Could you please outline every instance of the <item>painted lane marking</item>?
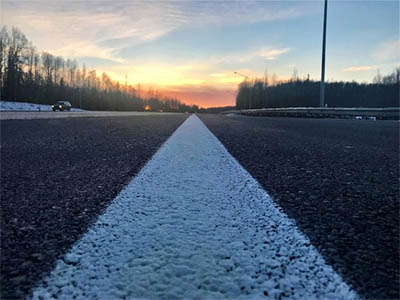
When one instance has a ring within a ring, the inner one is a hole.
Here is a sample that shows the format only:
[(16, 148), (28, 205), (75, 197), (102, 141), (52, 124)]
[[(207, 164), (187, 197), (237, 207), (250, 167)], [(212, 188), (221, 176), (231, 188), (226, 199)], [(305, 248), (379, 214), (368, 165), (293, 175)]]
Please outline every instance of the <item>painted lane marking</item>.
[(318, 298), (351, 299), (358, 297), (332, 268), (326, 264), (321, 256), (290, 219), (276, 206), (268, 195), (228, 152), (197, 116), (193, 115), (181, 125), (133, 180), (116, 198), (90, 229), (57, 264), (54, 270), (33, 292), (33, 299), (49, 298), (68, 299), (75, 297), (79, 299), (184, 298), (258, 298), (266, 296), (270, 298), (314, 299)]

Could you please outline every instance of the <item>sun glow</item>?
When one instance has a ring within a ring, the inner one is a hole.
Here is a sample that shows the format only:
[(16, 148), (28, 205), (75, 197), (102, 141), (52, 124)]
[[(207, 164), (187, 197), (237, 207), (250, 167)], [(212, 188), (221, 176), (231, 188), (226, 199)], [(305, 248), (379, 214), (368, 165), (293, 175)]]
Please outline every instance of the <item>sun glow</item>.
[[(135, 87), (140, 95), (145, 97), (155, 93), (162, 96), (176, 98), (189, 105), (196, 104), (202, 107), (234, 105), (237, 88), (238, 84), (243, 81), (243, 77), (234, 74), (234, 70), (221, 69), (216, 72), (214, 66), (207, 64), (188, 64), (178, 65), (154, 64), (146, 64), (140, 65), (134, 62), (130, 62), (129, 64), (113, 66), (107, 69), (99, 70), (99, 73), (104, 72), (108, 74), (112, 80), (119, 81), (121, 85), (126, 83)], [(235, 70), (247, 75), (251, 78), (258, 78), (263, 75), (248, 69), (238, 69)]]
[(114, 66), (104, 70), (114, 80), (125, 82), (125, 74), (128, 79), (128, 83), (134, 85), (138, 83), (145, 85), (161, 87), (183, 85), (197, 85), (206, 83), (203, 77), (201, 75), (203, 66), (189, 65), (172, 65), (158, 64), (138, 65), (133, 62), (130, 64), (126, 64), (123, 66)]

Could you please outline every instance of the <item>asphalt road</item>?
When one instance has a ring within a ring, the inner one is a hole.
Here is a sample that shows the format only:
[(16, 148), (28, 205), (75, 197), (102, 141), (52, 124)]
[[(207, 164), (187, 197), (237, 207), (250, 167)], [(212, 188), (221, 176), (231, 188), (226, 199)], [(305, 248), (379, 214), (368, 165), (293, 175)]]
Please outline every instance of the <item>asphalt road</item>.
[(296, 223), (338, 273), (364, 297), (375, 299), (399, 299), (399, 121), (383, 121), (327, 120), (205, 115), (200, 115), (201, 119), (223, 144), (227, 149), (253, 176)]
[(110, 202), (153, 155), (160, 146), (185, 119), (188, 115), (176, 114), (175, 115), (141, 116), (127, 116), (95, 118), (76, 118), (33, 120), (10, 120), (1, 122), (1, 186), (0, 190), (1, 202), (1, 289), (0, 299), (25, 298), (36, 281), (51, 271), (57, 258), (66, 252)]
[[(376, 299), (399, 299), (399, 122), (381, 121), (324, 120), (207, 115), (200, 115), (201, 119), (231, 153), (250, 173), (297, 224), (330, 265), (363, 297)], [(1, 270), (1, 299), (25, 298), (39, 280), (50, 273), (58, 260), (70, 249), (124, 187), (138, 172), (162, 144), (188, 116), (188, 115), (128, 116), (1, 121)], [(209, 178), (203, 172), (200, 177), (214, 185), (223, 183), (211, 178), (216, 176), (229, 177), (233, 183), (238, 177), (227, 169), (230, 176), (218, 175), (217, 166), (222, 170), (229, 159), (223, 158), (215, 161), (210, 169), (216, 174)], [(201, 203), (203, 193), (214, 191), (220, 198), (224, 192), (203, 186), (193, 197)], [(203, 148), (204, 157), (209, 157), (217, 149), (192, 145), (193, 153)], [(186, 163), (199, 162), (207, 170), (206, 158), (188, 156)], [(246, 184), (242, 188), (239, 182), (237, 187), (244, 196), (235, 196), (240, 200), (251, 195)], [(168, 158), (160, 159), (160, 163), (172, 163), (183, 151)], [(227, 193), (233, 200), (235, 187), (230, 186)], [(262, 240), (262, 232), (256, 227), (253, 233)], [(168, 183), (168, 177), (164, 186), (177, 188), (179, 184)], [(196, 178), (189, 174), (186, 181)], [(196, 133), (188, 130), (187, 137)], [(168, 194), (172, 202), (176, 200)], [(217, 211), (209, 209), (210, 214)]]
[(48, 299), (51, 295), (58, 300), (83, 299), (278, 299), (288, 298), (293, 300), (316, 299), (359, 299), (357, 295), (323, 259), (309, 240), (281, 210), (251, 176), (226, 150), (218, 140), (196, 116), (192, 115), (181, 125), (138, 174), (113, 201), (84, 235), (57, 263), (50, 275), (43, 279), (33, 291), (32, 300)]
[(175, 114), (177, 113), (172, 113), (146, 112), (129, 112), (107, 111), (61, 111), (40, 111), (42, 112), (34, 111), (0, 111), (0, 120), (26, 119), (42, 119), (57, 118), (86, 117), (112, 117), (121, 116), (147, 116), (164, 115)]

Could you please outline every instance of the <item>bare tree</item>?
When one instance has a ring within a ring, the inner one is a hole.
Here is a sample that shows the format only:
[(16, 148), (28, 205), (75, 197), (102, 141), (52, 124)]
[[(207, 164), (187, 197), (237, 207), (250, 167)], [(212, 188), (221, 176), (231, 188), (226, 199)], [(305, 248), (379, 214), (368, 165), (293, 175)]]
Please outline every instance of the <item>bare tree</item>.
[(64, 59), (60, 56), (58, 56), (53, 59), (54, 68), (53, 66), (54, 74), (54, 82), (55, 84), (59, 84), (61, 77), (62, 79), (62, 73), (61, 75), (62, 68), (64, 64)]
[(34, 63), (36, 51), (35, 47), (31, 45), (30, 44), (27, 50), (27, 57), (28, 75), (28, 80), (31, 84), (33, 82), (34, 78)]
[(44, 52), (43, 51), (41, 58), (45, 76), (44, 78), (47, 84), (50, 85), (51, 85), (53, 81), (52, 76), (54, 65), (54, 57), (50, 53)]
[(6, 68), (6, 46), (7, 46), (9, 42), (9, 38), (8, 31), (6, 26), (2, 26), (2, 27), (0, 31), (0, 99), (1, 97), (2, 90), (4, 83), (4, 76)]
[[(151, 101), (142, 98), (137, 95), (135, 88), (127, 83), (123, 84), (113, 80), (105, 73), (98, 77), (95, 71), (89, 71), (84, 64), (81, 69), (78, 65), (77, 61), (68, 59), (66, 62), (61, 56), (55, 56), (47, 52), (39, 53), (20, 30), (14, 27), (10, 29), (3, 25), (0, 30), (0, 95), (2, 100), (31, 101), (35, 103), (50, 104), (61, 99), (69, 100), (75, 108), (79, 105), (86, 109), (109, 110), (143, 110)], [(187, 106), (174, 99), (170, 100), (161, 96), (158, 92), (153, 92), (151, 100), (152, 106), (156, 109), (164, 109), (168, 111), (187, 111), (199, 109), (195, 106)]]
[(17, 92), (21, 83), (22, 79), (23, 69), (22, 65), (24, 60), (23, 52), (27, 49), (28, 41), (25, 35), (17, 28), (13, 27), (11, 30), (11, 34), (9, 34), (8, 44), (7, 59), (6, 77), (5, 84), (7, 93), (5, 93), (6, 98), (17, 100)]

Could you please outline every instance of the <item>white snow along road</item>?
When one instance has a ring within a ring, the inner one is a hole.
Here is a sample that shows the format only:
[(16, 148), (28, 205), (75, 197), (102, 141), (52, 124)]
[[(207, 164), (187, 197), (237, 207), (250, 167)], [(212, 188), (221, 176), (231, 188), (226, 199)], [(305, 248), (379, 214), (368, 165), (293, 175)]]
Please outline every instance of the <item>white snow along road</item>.
[(33, 290), (33, 299), (70, 299), (74, 297), (81, 299), (188, 298), (193, 299), (251, 298), (330, 299), (354, 299), (359, 297), (324, 260), (307, 238), (299, 231), (293, 220), (289, 219), (250, 175), (228, 152), (197, 116), (191, 115), (174, 133), (125, 189), (118, 195), (90, 229), (56, 265), (55, 270)]

